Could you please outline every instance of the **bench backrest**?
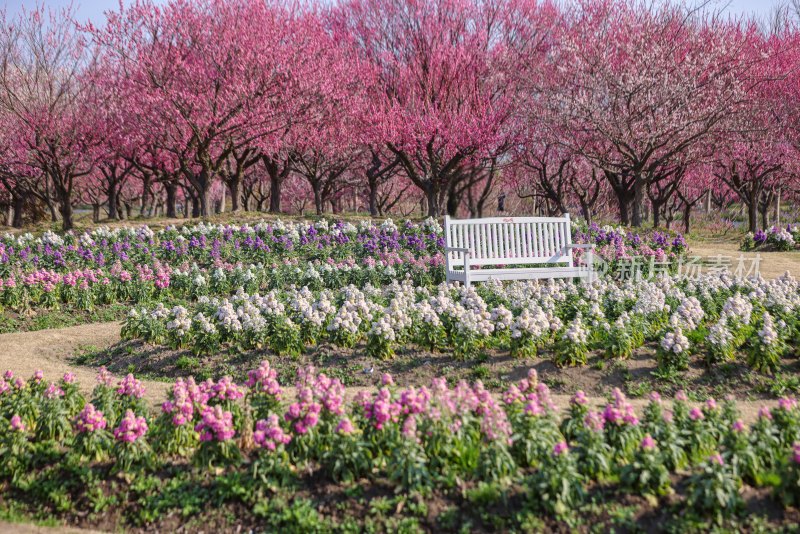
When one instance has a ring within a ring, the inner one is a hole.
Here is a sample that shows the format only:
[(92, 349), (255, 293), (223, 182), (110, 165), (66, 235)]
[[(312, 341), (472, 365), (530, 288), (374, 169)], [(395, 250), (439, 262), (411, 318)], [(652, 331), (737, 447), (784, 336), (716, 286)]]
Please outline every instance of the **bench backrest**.
[[(445, 217), (445, 239), (448, 247), (467, 248), (471, 250), (470, 261), (471, 265), (563, 263), (573, 266), (572, 250), (565, 247), (572, 243), (570, 218), (568, 213), (561, 217), (521, 217), (469, 219), (458, 220)], [(462, 252), (447, 252), (448, 264), (460, 264), (463, 256)]]

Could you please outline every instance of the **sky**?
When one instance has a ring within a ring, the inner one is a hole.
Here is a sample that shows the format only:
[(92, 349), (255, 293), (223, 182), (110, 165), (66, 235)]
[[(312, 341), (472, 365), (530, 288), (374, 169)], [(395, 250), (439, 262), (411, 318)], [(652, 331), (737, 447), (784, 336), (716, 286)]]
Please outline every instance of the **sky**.
[[(65, 0), (0, 0), (0, 5), (4, 4), (10, 14), (16, 13), (24, 6), (29, 8), (41, 1), (47, 6), (60, 7), (68, 6), (73, 2), (77, 7), (77, 19), (82, 20), (90, 20), (96, 24), (102, 23), (104, 11), (116, 9), (119, 4), (118, 0)], [(761, 17), (768, 15), (773, 7), (783, 3), (783, 0), (711, 0), (719, 7), (727, 6), (726, 11), (734, 16), (754, 14)], [(159, 2), (164, 0), (155, 0)]]

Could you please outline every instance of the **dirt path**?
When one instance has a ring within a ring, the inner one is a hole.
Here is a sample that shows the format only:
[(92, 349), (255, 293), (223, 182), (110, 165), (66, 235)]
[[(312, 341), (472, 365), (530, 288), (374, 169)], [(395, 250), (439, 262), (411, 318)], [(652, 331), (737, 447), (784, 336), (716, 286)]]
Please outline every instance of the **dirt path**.
[[(74, 373), (82, 389), (88, 394), (94, 386), (97, 369), (73, 364), (69, 360), (83, 349), (90, 346), (99, 349), (105, 349), (120, 341), (120, 324), (116, 322), (109, 323), (90, 324), (58, 329), (6, 334), (0, 336), (0, 372), (10, 368), (16, 375), (28, 379), (37, 368), (43, 370), (46, 379), (53, 380), (68, 372)], [(169, 384), (165, 382), (151, 381), (143, 381), (146, 387), (146, 397), (153, 403), (164, 401)]]
[(38, 526), (33, 524), (19, 523), (11, 523), (0, 521), (0, 531), (4, 534), (98, 534), (102, 531), (91, 530), (64, 526)]
[(771, 279), (781, 276), (788, 270), (793, 277), (800, 277), (800, 251), (780, 252), (741, 252), (737, 244), (729, 243), (705, 243), (691, 242), (689, 256), (700, 256), (703, 262), (707, 265), (719, 256), (730, 259), (730, 270), (735, 271), (739, 263), (740, 256), (744, 259), (744, 266), (745, 272), (750, 268), (754, 259), (759, 256), (759, 271), (765, 279)]

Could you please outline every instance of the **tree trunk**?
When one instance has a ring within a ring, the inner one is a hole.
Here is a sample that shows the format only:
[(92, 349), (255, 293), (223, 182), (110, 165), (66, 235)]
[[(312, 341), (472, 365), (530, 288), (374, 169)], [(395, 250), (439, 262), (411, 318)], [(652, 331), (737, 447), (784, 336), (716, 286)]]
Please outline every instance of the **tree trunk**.
[(620, 219), (622, 225), (626, 226), (630, 224), (629, 209), (628, 203), (628, 199), (618, 195), (618, 203)]
[(688, 204), (684, 207), (683, 222), (684, 234), (688, 234), (690, 230), (690, 219), (692, 206)]
[(192, 218), (199, 218), (202, 212), (202, 208), (198, 196), (192, 194)]
[(65, 231), (70, 230), (74, 228), (74, 224), (73, 209), (71, 203), (68, 201), (62, 201), (60, 204), (60, 212), (62, 220), (62, 229)]
[(757, 211), (758, 205), (757, 199), (752, 198), (747, 207), (748, 211), (748, 219), (749, 231), (753, 233), (757, 231), (757, 227), (758, 215)]
[(781, 223), (781, 191), (779, 188), (776, 193), (775, 206), (775, 210), (774, 217), (776, 226), (780, 227)]
[(176, 202), (177, 200), (177, 184), (172, 182), (168, 182), (163, 185), (166, 191), (166, 214), (167, 218), (177, 218)]
[(96, 202), (92, 204), (93, 216), (93, 221), (95, 224), (100, 222), (100, 204)]
[(639, 175), (637, 175), (634, 182), (634, 195), (632, 209), (631, 225), (634, 227), (641, 227), (643, 222), (642, 212), (644, 196), (644, 179)]
[(654, 228), (659, 228), (661, 223), (661, 204), (651, 200), (652, 205), (653, 217), (653, 224)]
[(378, 202), (378, 190), (377, 183), (373, 183), (373, 181), (369, 181), (369, 212), (372, 217), (375, 217), (379, 215)]
[[(241, 189), (240, 184), (241, 180), (238, 178), (228, 181), (228, 187), (231, 199), (231, 211), (235, 213), (241, 211), (243, 207), (241, 201)], [(246, 212), (246, 206), (244, 206), (245, 210)]]
[(10, 222), (11, 226), (15, 228), (22, 228), (23, 224), (23, 220), (25, 200), (21, 195), (18, 195), (13, 198), (12, 211), (13, 209), (13, 216)]
[(106, 192), (108, 204), (108, 218), (111, 220), (120, 220), (122, 219), (118, 210), (118, 200), (116, 184), (112, 182), (108, 187)]
[(281, 213), (281, 197), (282, 181), (277, 177), (270, 176), (270, 190), (269, 213)]
[(425, 189), (425, 193), (427, 202), (427, 216), (437, 218), (440, 216), (440, 205), (438, 196), (438, 192), (431, 184)]
[(317, 215), (322, 215), (324, 210), (324, 202), (322, 198), (320, 185), (317, 181), (311, 184), (314, 197), (315, 209)]

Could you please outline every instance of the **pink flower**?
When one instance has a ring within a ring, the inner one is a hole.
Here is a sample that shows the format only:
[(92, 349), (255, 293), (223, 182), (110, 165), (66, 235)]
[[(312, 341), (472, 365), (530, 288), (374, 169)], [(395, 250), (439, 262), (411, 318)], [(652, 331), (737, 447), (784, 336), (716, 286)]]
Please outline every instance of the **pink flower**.
[(270, 364), (267, 360), (263, 360), (258, 368), (248, 372), (248, 378), (246, 385), (252, 389), (274, 397), (278, 400), (281, 398), (282, 390), (277, 380), (277, 372), (271, 368)]
[(793, 446), (792, 461), (797, 464), (800, 464), (800, 442), (795, 442)]
[(89, 402), (77, 416), (75, 422), (77, 431), (81, 433), (89, 433), (106, 428), (107, 423), (102, 412), (95, 409), (95, 407)]
[(717, 454), (711, 455), (708, 459), (708, 461), (713, 464), (724, 465), (725, 463), (723, 458), (720, 453), (715, 453)]
[(261, 420), (257, 421), (253, 435), (256, 446), (270, 450), (275, 450), (278, 444), (288, 444), (291, 440), (291, 436), (283, 431), (280, 426), (279, 417), (273, 413), (265, 420)]
[(688, 401), (687, 393), (683, 390), (679, 390), (675, 395), (675, 401), (684, 402)]
[(63, 379), (64, 383), (71, 384), (75, 382), (75, 377), (74, 373), (70, 372), (68, 372), (63, 375)]
[(381, 377), (381, 384), (384, 386), (390, 386), (394, 384), (394, 381), (392, 375), (388, 373), (383, 373)]
[(411, 438), (416, 438), (417, 430), (417, 424), (415, 416), (411, 415), (412, 416), (407, 417), (403, 424), (401, 432), (404, 437)]
[(585, 394), (582, 390), (578, 390), (572, 398), (570, 402), (574, 405), (585, 405), (588, 403), (588, 399)]
[(131, 374), (129, 374), (119, 382), (116, 391), (119, 395), (137, 398), (143, 397), (145, 393), (145, 389), (142, 383)]
[(98, 384), (108, 387), (111, 387), (113, 383), (113, 377), (111, 373), (107, 370), (105, 366), (101, 366), (97, 375), (96, 380)]
[(336, 432), (342, 434), (350, 434), (354, 432), (354, 426), (349, 418), (346, 417), (341, 419), (336, 428)]
[(793, 410), (797, 406), (797, 402), (794, 398), (784, 397), (778, 400), (778, 408), (787, 411)]
[(706, 402), (705, 404), (706, 408), (710, 411), (715, 411), (718, 407), (716, 400), (713, 398), (709, 398)]
[(771, 412), (767, 406), (760, 408), (758, 415), (759, 418), (763, 418), (768, 420), (772, 420), (772, 416)]
[(33, 379), (35, 383), (39, 384), (42, 380), (44, 375), (42, 370), (35, 370), (33, 375)]
[(655, 440), (651, 436), (650, 434), (646, 434), (642, 440), (640, 444), (641, 449), (646, 451), (650, 451), (655, 449), (657, 444)]
[(660, 404), (662, 400), (660, 394), (654, 391), (650, 393), (649, 398), (651, 402)]
[(4, 380), (11, 382), (14, 378), (14, 375), (12, 371), (10, 370), (6, 370), (3, 376)]
[(45, 398), (52, 399), (64, 396), (64, 391), (54, 383), (50, 383), (44, 393)]
[(742, 420), (741, 421), (740, 419), (735, 421), (732, 425), (732, 430), (737, 433), (741, 432), (745, 430), (745, 426)]
[(553, 455), (556, 456), (560, 456), (566, 453), (567, 453), (569, 448), (567, 443), (564, 441), (563, 441), (556, 443), (553, 449)]
[(604, 428), (605, 420), (600, 412), (594, 411), (590, 411), (584, 419), (584, 426), (590, 430), (594, 432), (601, 432)]
[(244, 393), (239, 390), (237, 385), (232, 380), (230, 376), (225, 376), (212, 386), (211, 390), (213, 394), (213, 396), (221, 400), (235, 400), (243, 397)]
[(697, 421), (698, 420), (703, 420), (704, 416), (702, 410), (697, 407), (693, 407), (689, 414), (690, 419)]
[(11, 429), (18, 432), (25, 432), (26, 428), (19, 415), (16, 414), (11, 417), (10, 421)]
[(202, 414), (202, 419), (195, 427), (195, 431), (200, 432), (200, 441), (210, 441), (214, 440), (222, 442), (232, 439), (235, 435), (232, 413), (228, 411), (223, 411), (221, 406), (206, 407)]
[(147, 432), (148, 426), (144, 417), (138, 416), (131, 410), (127, 410), (121, 421), (119, 426), (113, 432), (115, 439), (122, 442), (132, 443), (140, 438)]

